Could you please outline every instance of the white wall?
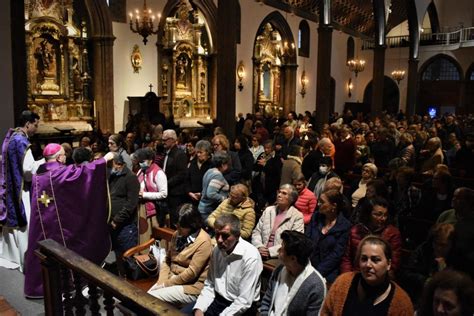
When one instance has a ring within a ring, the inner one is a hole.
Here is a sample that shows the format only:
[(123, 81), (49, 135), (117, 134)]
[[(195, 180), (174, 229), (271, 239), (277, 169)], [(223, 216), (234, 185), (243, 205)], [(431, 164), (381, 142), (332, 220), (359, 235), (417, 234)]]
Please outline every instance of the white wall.
[[(149, 90), (149, 85), (153, 84), (153, 91), (157, 94), (158, 84), (158, 60), (156, 43), (157, 41), (157, 35), (150, 36), (146, 45), (143, 44), (141, 36), (133, 32), (129, 29), (128, 18), (128, 13), (136, 9), (143, 10), (143, 0), (127, 0), (127, 23), (113, 23), (113, 33), (116, 38), (113, 51), (114, 67), (114, 110), (115, 132), (122, 131), (127, 120), (128, 110), (128, 96), (144, 96)], [(139, 73), (134, 73), (130, 60), (130, 56), (136, 43), (139, 47), (143, 61), (142, 68)], [(165, 2), (166, 1), (148, 1), (148, 7), (155, 13), (162, 12)]]

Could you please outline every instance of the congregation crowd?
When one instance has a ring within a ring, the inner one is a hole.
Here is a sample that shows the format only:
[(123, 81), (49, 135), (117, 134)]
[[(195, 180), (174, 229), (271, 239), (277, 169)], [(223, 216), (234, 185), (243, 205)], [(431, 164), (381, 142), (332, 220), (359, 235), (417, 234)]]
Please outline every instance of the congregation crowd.
[[(179, 129), (171, 124), (152, 124), (139, 114), (129, 119), (125, 131), (117, 134), (91, 133), (82, 137), (76, 149), (69, 144), (49, 144), (43, 149), (23, 148), (21, 152), (31, 164), (28, 169), (19, 161), (22, 180), (30, 183), (33, 174), (46, 174), (55, 168), (66, 168), (76, 176), (92, 169), (107, 168), (106, 179), (110, 196), (111, 215), (108, 226), (119, 274), (125, 274), (122, 256), (125, 251), (149, 240), (154, 228), (167, 226), (175, 230), (160, 269), (159, 278), (148, 293), (193, 315), (363, 315), (415, 315), (472, 315), (474, 311), (474, 189), (474, 117), (448, 114), (441, 117), (418, 116), (408, 117), (402, 112), (371, 118), (345, 110), (342, 115), (333, 114), (326, 125), (316, 126), (316, 113), (290, 114), (278, 118), (258, 113), (237, 117), (235, 139), (229, 139), (222, 128), (204, 129)], [(3, 162), (15, 137), (29, 138), (35, 133), (40, 117), (26, 110), (21, 124), (3, 144)], [(23, 209), (25, 223), (5, 225), (10, 215), (1, 216), (5, 244), (7, 227), (25, 227), (28, 217)], [(270, 262), (276, 267), (267, 279), (261, 277), (264, 262)], [(31, 199), (33, 217), (35, 199)]]

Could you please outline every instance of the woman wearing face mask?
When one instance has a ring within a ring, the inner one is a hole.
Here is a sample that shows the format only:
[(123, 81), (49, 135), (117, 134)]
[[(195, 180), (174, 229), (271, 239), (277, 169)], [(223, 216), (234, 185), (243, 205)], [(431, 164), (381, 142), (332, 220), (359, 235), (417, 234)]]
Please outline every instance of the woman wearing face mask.
[(139, 163), (140, 168), (137, 174), (140, 185), (139, 200), (140, 198), (141, 205), (139, 209), (139, 221), (140, 243), (146, 242), (150, 239), (152, 227), (165, 226), (165, 210), (158, 210), (156, 206), (158, 201), (162, 201), (168, 196), (167, 179), (165, 174), (163, 171), (154, 161), (155, 154), (150, 148), (142, 148), (136, 151), (134, 155)]
[(132, 171), (132, 162), (130, 157), (126, 150), (123, 146), (124, 146), (124, 140), (122, 135), (118, 134), (114, 134), (109, 137), (108, 142), (109, 151), (112, 152), (116, 153), (123, 158), (123, 160), (128, 168)]
[(334, 177), (340, 177), (332, 170), (333, 162), (331, 157), (325, 156), (320, 159), (319, 166), (319, 170), (312, 175), (309, 181), (308, 188), (310, 191), (314, 192), (315, 196), (319, 199), (324, 187), (327, 180)]
[(357, 263), (360, 268), (360, 272), (353, 272), (345, 273), (339, 276), (331, 287), (329, 292), (325, 299), (320, 315), (349, 315), (353, 316), (366, 315), (385, 315), (396, 316), (403, 315), (410, 316), (414, 314), (413, 306), (408, 296), (403, 289), (399, 287), (396, 283), (390, 280), (389, 273), (392, 268), (392, 251), (390, 245), (384, 240), (375, 236), (368, 236), (361, 241), (355, 257)]
[(360, 222), (352, 227), (350, 231), (349, 239), (341, 264), (341, 272), (345, 272), (358, 270), (360, 267), (354, 264), (357, 250), (360, 243), (363, 238), (369, 235), (373, 235), (378, 236), (389, 243), (393, 252), (390, 276), (394, 277), (393, 273), (397, 271), (400, 265), (402, 239), (400, 232), (396, 227), (390, 224), (388, 219), (389, 215), (389, 204), (387, 200), (381, 197), (375, 197), (370, 199), (363, 209), (360, 215)]

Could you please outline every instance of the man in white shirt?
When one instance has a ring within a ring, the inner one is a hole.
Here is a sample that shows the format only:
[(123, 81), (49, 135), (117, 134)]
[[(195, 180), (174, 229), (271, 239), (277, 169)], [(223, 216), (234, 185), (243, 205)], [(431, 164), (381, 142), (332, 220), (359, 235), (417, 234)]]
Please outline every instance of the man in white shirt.
[(259, 278), (263, 268), (261, 257), (257, 249), (252, 245), (240, 237), (240, 220), (233, 214), (224, 214), (216, 219), (214, 226), (215, 234), (218, 247), (215, 248), (212, 254), (208, 276), (204, 284), (204, 287), (194, 307), (194, 315), (198, 316), (231, 315), (255, 315), (256, 310), (255, 303), (260, 299), (260, 282)]

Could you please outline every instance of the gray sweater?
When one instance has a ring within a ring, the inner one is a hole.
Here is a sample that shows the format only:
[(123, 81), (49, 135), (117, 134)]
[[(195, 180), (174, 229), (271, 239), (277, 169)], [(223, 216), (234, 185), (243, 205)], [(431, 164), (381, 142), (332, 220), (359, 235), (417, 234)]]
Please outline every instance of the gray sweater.
[[(288, 306), (287, 313), (288, 316), (314, 315), (318, 315), (323, 303), (326, 293), (324, 280), (315, 272), (312, 272), (304, 281)], [(279, 265), (273, 272), (269, 282), (268, 287), (262, 300), (260, 311), (260, 316), (268, 316), (271, 312), (269, 309), (272, 301), (273, 293), (276, 289), (275, 285), (283, 268), (283, 265)], [(286, 298), (275, 298), (279, 300), (283, 300)]]

